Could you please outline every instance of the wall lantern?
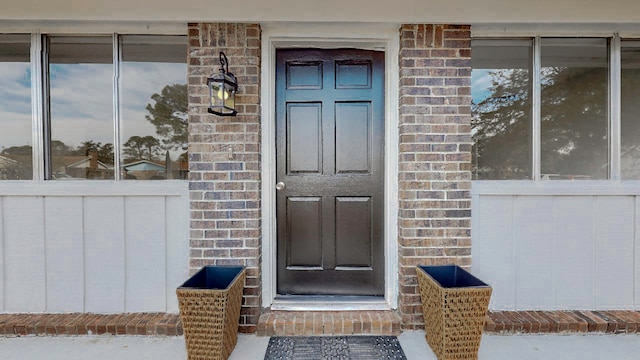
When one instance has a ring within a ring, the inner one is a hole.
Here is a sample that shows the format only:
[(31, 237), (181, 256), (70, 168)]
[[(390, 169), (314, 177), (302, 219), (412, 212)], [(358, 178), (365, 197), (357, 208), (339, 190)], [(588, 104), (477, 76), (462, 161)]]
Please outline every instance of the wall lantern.
[(221, 51), (219, 56), (220, 66), (219, 73), (211, 75), (207, 80), (207, 82), (209, 89), (210, 105), (207, 112), (221, 116), (234, 116), (238, 113), (235, 108), (235, 96), (237, 91), (238, 85), (236, 77), (228, 71), (228, 61), (226, 55)]

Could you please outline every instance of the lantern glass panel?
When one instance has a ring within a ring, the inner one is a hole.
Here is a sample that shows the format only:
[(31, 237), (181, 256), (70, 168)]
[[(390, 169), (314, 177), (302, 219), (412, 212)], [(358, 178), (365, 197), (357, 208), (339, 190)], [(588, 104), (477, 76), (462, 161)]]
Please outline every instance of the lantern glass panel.
[(231, 110), (233, 110), (235, 106), (235, 92), (231, 87), (227, 86), (224, 90), (224, 105)]
[(222, 88), (220, 83), (216, 82), (211, 82), (210, 86), (211, 106), (214, 107), (218, 107), (223, 105), (222, 100)]

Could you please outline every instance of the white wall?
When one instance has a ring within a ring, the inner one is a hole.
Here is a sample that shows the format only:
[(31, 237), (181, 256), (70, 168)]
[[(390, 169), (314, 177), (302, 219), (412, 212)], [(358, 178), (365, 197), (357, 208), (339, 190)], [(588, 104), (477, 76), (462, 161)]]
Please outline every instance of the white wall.
[(473, 273), (493, 286), (493, 294), (490, 307), (495, 310), (570, 309), (640, 309), (640, 219), (636, 216), (640, 210), (640, 193), (638, 186), (604, 182), (593, 184), (572, 181), (566, 182), (542, 182), (528, 185), (500, 182), (477, 182), (473, 182), (472, 239)]
[(188, 239), (189, 211), (187, 182), (170, 181), (144, 182), (96, 182), (0, 183), (0, 312), (45, 312), (49, 313), (68, 312), (116, 313), (125, 312), (178, 312), (175, 288), (188, 277)]

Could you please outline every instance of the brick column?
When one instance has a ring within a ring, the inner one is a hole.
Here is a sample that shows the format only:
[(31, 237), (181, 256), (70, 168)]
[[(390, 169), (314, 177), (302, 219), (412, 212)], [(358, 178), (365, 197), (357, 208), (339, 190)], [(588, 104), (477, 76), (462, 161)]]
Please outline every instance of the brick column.
[[(261, 258), (261, 173), (260, 106), (259, 87), (261, 30), (258, 24), (191, 23), (188, 28), (189, 41), (188, 68), (190, 188), (190, 268), (192, 273), (204, 265), (242, 265), (247, 267), (247, 276), (240, 322), (240, 332), (254, 332), (260, 312), (261, 280), (260, 268)], [(208, 99), (207, 77), (219, 69), (219, 51), (224, 51), (229, 61), (229, 71), (236, 75), (239, 85), (236, 101), (237, 117), (220, 117), (207, 113)]]
[(457, 264), (468, 267), (471, 263), (470, 217), (471, 213), (470, 189), (471, 185), (471, 113), (470, 78), (471, 72), (470, 27), (446, 25), (412, 25), (401, 26), (400, 64), (399, 167), (399, 238), (400, 288), (399, 309), (404, 329), (422, 328), (424, 323), (421, 313), (420, 297), (415, 274), (415, 265)]

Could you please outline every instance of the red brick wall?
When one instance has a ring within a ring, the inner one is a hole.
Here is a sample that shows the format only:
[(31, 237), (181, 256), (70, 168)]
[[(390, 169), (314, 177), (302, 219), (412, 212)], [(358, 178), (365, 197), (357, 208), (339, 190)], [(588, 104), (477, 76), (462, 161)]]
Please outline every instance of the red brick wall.
[(447, 25), (412, 25), (401, 26), (400, 34), (399, 163), (399, 262), (400, 266), (399, 285), (400, 290), (399, 307), (403, 328), (410, 329), (424, 327), (414, 265), (456, 264), (466, 266), (471, 265), (471, 242), (470, 231), (471, 203), (470, 199), (471, 175), (470, 77), (471, 73), (470, 27)]
[[(190, 231), (190, 268), (192, 272), (205, 265), (242, 265), (247, 267), (247, 276), (240, 322), (240, 331), (247, 332), (255, 331), (260, 311), (261, 200), (260, 107), (260, 58), (261, 30), (258, 24), (214, 23), (193, 23), (188, 26), (189, 43), (188, 60), (190, 189), (191, 218)], [(207, 77), (219, 69), (219, 51), (224, 51), (229, 60), (229, 71), (236, 75), (239, 85), (236, 101), (238, 113), (237, 117), (221, 117), (207, 113), (208, 99)], [(233, 150), (229, 159), (229, 148)]]

